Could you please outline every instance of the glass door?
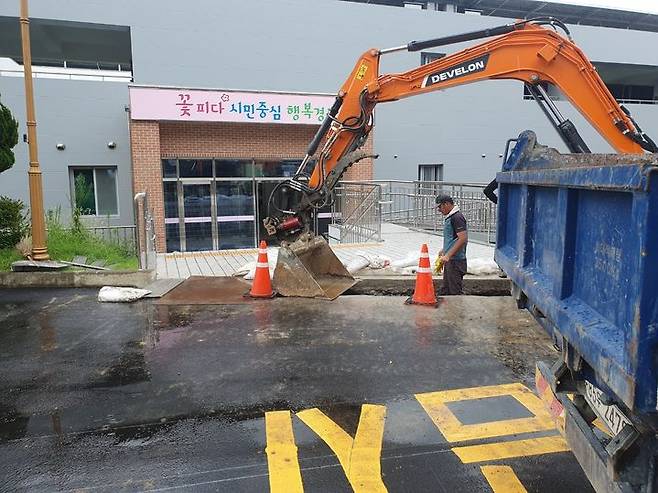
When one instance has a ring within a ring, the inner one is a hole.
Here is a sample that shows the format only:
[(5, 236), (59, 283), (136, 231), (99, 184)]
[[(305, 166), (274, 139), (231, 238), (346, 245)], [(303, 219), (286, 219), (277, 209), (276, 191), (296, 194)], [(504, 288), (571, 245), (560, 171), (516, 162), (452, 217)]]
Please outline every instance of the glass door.
[(182, 197), (178, 200), (182, 200), (183, 218), (184, 218), (183, 229), (184, 235), (181, 235), (184, 242), (183, 251), (191, 251), (212, 250), (214, 247), (213, 236), (213, 229), (215, 229), (213, 223), (214, 198), (211, 192), (211, 180), (205, 182), (182, 182)]
[(215, 182), (216, 190), (217, 220), (218, 249), (251, 248), (255, 246), (255, 227), (253, 180), (219, 180)]

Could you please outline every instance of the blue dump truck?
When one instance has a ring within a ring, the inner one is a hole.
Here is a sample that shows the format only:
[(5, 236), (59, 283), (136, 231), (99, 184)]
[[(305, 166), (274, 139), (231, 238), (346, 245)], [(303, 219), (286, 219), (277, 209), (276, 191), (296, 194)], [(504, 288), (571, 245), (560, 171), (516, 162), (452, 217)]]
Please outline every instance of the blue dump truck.
[(658, 410), (658, 155), (561, 154), (555, 150), (538, 144), (534, 132), (526, 131), (520, 135), (498, 174), (498, 226), (495, 259), (512, 282), (512, 292), (520, 308), (527, 309), (553, 339), (560, 356), (557, 362), (537, 363), (536, 387), (596, 491), (643, 492), (658, 491), (657, 447)]

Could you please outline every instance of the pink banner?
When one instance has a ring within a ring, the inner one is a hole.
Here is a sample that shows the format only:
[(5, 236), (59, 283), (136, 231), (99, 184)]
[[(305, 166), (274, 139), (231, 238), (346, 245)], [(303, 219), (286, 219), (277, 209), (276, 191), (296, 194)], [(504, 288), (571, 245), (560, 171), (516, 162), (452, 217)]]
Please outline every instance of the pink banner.
[(325, 118), (335, 99), (333, 96), (291, 94), (275, 93), (223, 91), (130, 87), (130, 115), (133, 120), (213, 121), (222, 122), (306, 124), (320, 124)]

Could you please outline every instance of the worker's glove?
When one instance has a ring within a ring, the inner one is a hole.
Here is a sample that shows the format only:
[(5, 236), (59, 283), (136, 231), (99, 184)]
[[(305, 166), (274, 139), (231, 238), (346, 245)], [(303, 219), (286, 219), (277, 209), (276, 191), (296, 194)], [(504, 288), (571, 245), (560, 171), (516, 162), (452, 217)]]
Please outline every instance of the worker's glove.
[(440, 275), (443, 269), (443, 263), (441, 260), (442, 255), (438, 255), (435, 261), (434, 266), (433, 273), (436, 275)]

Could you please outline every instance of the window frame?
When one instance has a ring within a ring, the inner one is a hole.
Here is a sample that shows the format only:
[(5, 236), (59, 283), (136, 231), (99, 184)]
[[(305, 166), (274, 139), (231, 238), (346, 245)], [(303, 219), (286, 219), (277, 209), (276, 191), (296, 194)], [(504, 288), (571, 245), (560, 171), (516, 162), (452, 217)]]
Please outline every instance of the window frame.
[[(75, 193), (75, 171), (80, 170), (91, 170), (92, 172), (94, 191), (94, 204), (96, 212), (95, 214), (81, 214), (81, 217), (86, 218), (101, 218), (105, 217), (114, 218), (119, 218), (121, 215), (121, 206), (119, 198), (119, 189), (118, 182), (119, 170), (117, 165), (109, 164), (96, 165), (82, 164), (75, 164), (73, 165), (69, 165), (69, 175), (70, 201), (71, 209), (73, 210), (77, 207)], [(113, 169), (115, 172), (115, 191), (117, 208), (115, 214), (99, 214), (99, 210), (97, 188), (96, 169)]]
[[(444, 163), (419, 163), (417, 167), (418, 171), (418, 181), (421, 182), (427, 181), (428, 182), (441, 182), (445, 180), (443, 180), (444, 168)], [(422, 177), (423, 176), (421, 170), (424, 168), (433, 168), (436, 170), (437, 180), (423, 180)]]

